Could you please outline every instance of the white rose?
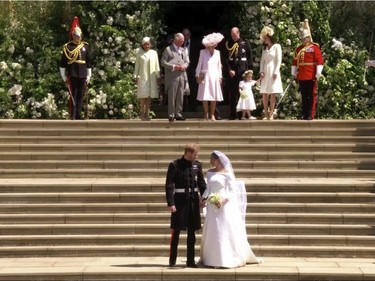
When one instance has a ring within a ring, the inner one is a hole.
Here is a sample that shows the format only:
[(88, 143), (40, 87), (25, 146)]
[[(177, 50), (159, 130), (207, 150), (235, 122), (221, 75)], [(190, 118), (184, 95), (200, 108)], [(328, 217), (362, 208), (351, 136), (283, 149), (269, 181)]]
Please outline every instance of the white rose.
[(34, 51), (29, 47), (27, 47), (25, 53), (28, 54), (32, 54)]
[(14, 53), (15, 49), (14, 45), (12, 45), (8, 48), (8, 52), (12, 54)]
[(6, 63), (7, 62), (1, 61), (0, 64), (0, 68), (3, 70), (7, 69), (8, 67)]
[(114, 20), (113, 17), (109, 16), (111, 17), (108, 17), (107, 22), (108, 25), (112, 25)]

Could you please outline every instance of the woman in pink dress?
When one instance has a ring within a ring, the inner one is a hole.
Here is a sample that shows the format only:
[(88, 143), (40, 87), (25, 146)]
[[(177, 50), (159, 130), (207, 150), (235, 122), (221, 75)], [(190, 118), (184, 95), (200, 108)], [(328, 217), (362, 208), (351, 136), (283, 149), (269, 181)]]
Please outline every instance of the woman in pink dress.
[[(223, 100), (223, 96), (221, 87), (222, 79), (222, 71), (220, 55), (220, 51), (215, 49), (217, 45), (224, 37), (221, 33), (211, 33), (203, 38), (202, 43), (206, 48), (200, 51), (199, 59), (198, 64), (196, 68), (196, 74), (197, 82), (199, 86), (198, 89), (197, 100), (202, 101), (203, 106), (204, 110), (204, 120), (210, 120), (214, 121), (216, 120), (214, 115), (216, 107), (216, 103)], [(208, 109), (208, 105), (210, 101), (210, 112)]]

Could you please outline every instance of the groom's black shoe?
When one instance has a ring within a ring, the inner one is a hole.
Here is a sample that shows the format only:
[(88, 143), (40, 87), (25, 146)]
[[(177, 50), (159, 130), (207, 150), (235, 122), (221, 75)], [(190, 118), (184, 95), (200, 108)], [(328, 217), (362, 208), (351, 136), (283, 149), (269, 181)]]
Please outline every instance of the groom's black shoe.
[(194, 262), (192, 263), (187, 263), (186, 266), (190, 268), (198, 268), (198, 265)]
[(174, 260), (169, 260), (169, 267), (175, 267), (176, 265), (176, 261)]

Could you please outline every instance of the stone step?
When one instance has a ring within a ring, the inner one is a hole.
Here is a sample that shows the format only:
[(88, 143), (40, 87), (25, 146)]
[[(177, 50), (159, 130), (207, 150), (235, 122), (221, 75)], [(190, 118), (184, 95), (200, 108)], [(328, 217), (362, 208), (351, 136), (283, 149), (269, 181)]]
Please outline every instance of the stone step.
[[(71, 246), (44, 246), (0, 247), (0, 257), (41, 257), (45, 256), (52, 257), (109, 257), (128, 256), (137, 257), (141, 256), (150, 257), (168, 257), (169, 249), (169, 245), (156, 245), (152, 246), (142, 245), (131, 245), (127, 246), (121, 245), (104, 246), (98, 245), (81, 246), (73, 245)], [(343, 246), (292, 246), (288, 245), (282, 246), (271, 245), (269, 246), (253, 246), (252, 249), (255, 254), (260, 257), (338, 257), (342, 258), (346, 257), (369, 258), (373, 258), (375, 251), (375, 247)], [(179, 255), (184, 256), (187, 254), (184, 246), (179, 249)], [(199, 251), (198, 246), (195, 251)]]
[[(166, 212), (164, 213), (143, 213), (139, 212), (137, 213), (69, 213), (65, 214), (61, 213), (38, 213), (24, 214), (20, 213), (12, 214), (0, 214), (0, 224), (86, 224), (109, 224), (138, 223), (142, 224), (151, 223), (169, 223), (170, 219), (170, 214)], [(375, 214), (371, 213), (362, 213), (358, 214), (352, 213), (348, 214), (344, 213), (272, 213), (247, 213), (246, 221), (253, 223), (266, 223), (270, 224), (275, 223), (293, 224), (297, 223), (312, 224), (322, 223), (329, 224), (366, 224), (371, 225), (375, 218)]]
[[(55, 235), (78, 234), (130, 234), (134, 235), (143, 234), (169, 234), (169, 223), (149, 224), (119, 224), (16, 224), (4, 224), (0, 225), (0, 235), (16, 235), (20, 233), (28, 235)], [(291, 234), (308, 235), (374, 235), (375, 231), (371, 225), (347, 224), (344, 225), (336, 224), (263, 224), (248, 223), (246, 226), (249, 234), (267, 235), (276, 234), (293, 235)]]
[[(34, 214), (43, 213), (65, 214), (78, 213), (99, 213), (103, 212), (118, 213), (128, 212), (139, 213), (155, 213), (166, 212), (166, 203), (109, 203), (105, 204), (101, 203), (60, 203), (20, 204), (14, 203), (12, 204), (0, 204), (0, 213), (6, 214), (13, 213), (19, 214), (21, 213)], [(357, 204), (341, 203), (258, 203), (247, 203), (247, 212), (251, 213), (333, 213), (355, 214), (362, 213), (373, 213), (375, 210), (375, 205), (371, 203), (364, 204), (364, 203)]]
[[(4, 204), (23, 203), (33, 204), (34, 203), (122, 203), (165, 203), (165, 192), (124, 192), (120, 193), (110, 192), (100, 192), (80, 193), (76, 192), (72, 193), (67, 192), (59, 193), (16, 193), (0, 194), (0, 203)], [(375, 203), (375, 193), (344, 193), (331, 193), (327, 192), (323, 193), (295, 192), (247, 192), (247, 202), (270, 203), (274, 202), (281, 203), (360, 203)]]
[[(68, 192), (72, 193), (79, 192), (165, 192), (165, 178), (144, 178), (140, 179), (134, 178), (112, 178), (97, 179), (88, 178), (70, 179), (66, 178), (57, 182), (55, 179), (27, 178), (14, 179), (6, 178), (0, 182), (0, 193), (45, 193)], [(237, 178), (244, 181), (248, 192), (308, 192), (313, 193), (318, 192), (322, 193), (327, 192), (373, 192), (375, 189), (375, 183), (373, 180), (332, 178), (333, 179), (321, 178), (310, 179), (308, 178), (289, 178), (285, 179), (255, 178)]]
[[(0, 178), (88, 178), (90, 177), (95, 178), (110, 177), (134, 178), (132, 177), (147, 178), (151, 177), (160, 178), (165, 178), (166, 167), (158, 169), (91, 169), (34, 169), (30, 168), (26, 169), (0, 169)], [(268, 168), (266, 169), (236, 169), (236, 176), (240, 178), (248, 177), (257, 178), (263, 178), (267, 177), (274, 178), (301, 178), (305, 177), (310, 178), (347, 178), (368, 179), (375, 178), (375, 170), (343, 169), (325, 169), (323, 170), (318, 168), (290, 169), (291, 168), (275, 169)]]
[(278, 126), (273, 124), (274, 127), (267, 128), (251, 127), (251, 122), (239, 122), (238, 126), (232, 126), (235, 122), (224, 125), (217, 122), (218, 126), (207, 125), (198, 127), (196, 123), (189, 124), (188, 122), (178, 125), (179, 121), (174, 124), (167, 123), (159, 127), (148, 128), (141, 123), (133, 123), (134, 127), (128, 126), (120, 129), (110, 128), (100, 128), (96, 129), (88, 128), (83, 129), (78, 127), (62, 129), (51, 128), (41, 129), (32, 128), (16, 129), (1, 128), (2, 136), (37, 136), (41, 137), (48, 136), (120, 136), (142, 136), (146, 137), (153, 136), (165, 136), (165, 137), (190, 135), (195, 136), (203, 135), (210, 136), (275, 136), (301, 136), (301, 135), (316, 136), (375, 136), (375, 132), (374, 127), (362, 128), (359, 130), (356, 128), (333, 128), (307, 127), (303, 128)]
[[(78, 143), (91, 144), (159, 144), (176, 145), (189, 142), (206, 143), (214, 143), (218, 145), (223, 143), (234, 144), (290, 144), (290, 136), (279, 136), (276, 138), (273, 136), (260, 136), (256, 135), (240, 136), (222, 136), (219, 138), (214, 138), (210, 135), (189, 136), (191, 135), (169, 137), (161, 136), (162, 137), (154, 136), (147, 137), (141, 136), (95, 136), (16, 136), (0, 136), (0, 143), (4, 145), (9, 144), (76, 144)], [(313, 143), (318, 144), (347, 144), (352, 145), (357, 143), (364, 144), (371, 144), (375, 142), (375, 136), (315, 136), (302, 135), (293, 137), (293, 143), (298, 144), (309, 144)]]
[[(115, 170), (150, 169), (160, 169), (165, 171), (171, 161), (169, 160), (0, 160), (0, 170), (15, 169), (24, 169), (26, 170), (30, 168), (43, 170), (44, 169), (88, 170), (91, 169)], [(250, 173), (253, 169), (268, 169), (272, 166), (272, 169), (307, 169), (305, 170), (311, 169), (350, 170), (375, 170), (375, 159), (349, 160), (332, 160), (328, 161), (324, 160), (306, 160), (301, 159), (296, 161), (280, 160), (268, 160), (264, 161), (260, 160), (250, 161), (233, 161), (232, 164), (235, 169), (249, 170)], [(203, 162), (203, 168), (206, 169), (210, 168), (207, 162)]]
[[(142, 155), (162, 153), (166, 152), (170, 155), (175, 156), (176, 154), (180, 155), (183, 150), (180, 144), (107, 144), (76, 144), (67, 144), (63, 143), (59, 144), (17, 144), (0, 144), (0, 152), (8, 153), (15, 152), (87, 152), (114, 152), (131, 153)], [(285, 144), (245, 143), (247, 144), (230, 143), (228, 144), (220, 144), (200, 145), (200, 154), (209, 155), (214, 150), (218, 150), (229, 153), (229, 157), (232, 154), (256, 152), (260, 151), (265, 152), (327, 152), (333, 153), (334, 152), (368, 153), (375, 152), (375, 144), (371, 143), (363, 143), (325, 144), (327, 143), (317, 144), (313, 143), (309, 144), (297, 144), (293, 143)], [(216, 139), (216, 136), (211, 137)]]
[[(118, 245), (168, 245), (170, 242), (170, 234), (140, 234), (136, 235), (122, 234), (92, 234), (80, 235), (71, 234), (67, 235), (5, 235), (0, 238), (0, 247), (5, 247), (16, 246), (20, 247), (27, 246), (70, 246), (75, 245), (79, 246), (90, 245), (94, 246), (101, 245), (105, 246)], [(263, 235), (248, 235), (248, 239), (252, 246), (299, 246), (303, 245), (314, 246), (347, 246), (370, 247), (374, 246), (375, 236), (355, 235), (283, 235)], [(186, 244), (186, 234), (181, 233), (180, 247), (183, 248)], [(196, 233), (197, 245), (200, 245), (201, 239), (201, 233)]]
[(187, 141), (197, 141), (197, 136), (231, 136), (248, 138), (250, 142), (252, 136), (265, 136), (277, 138), (280, 137), (291, 137), (304, 135), (311, 136), (347, 137), (354, 136), (375, 136), (374, 128), (359, 132), (355, 129), (348, 128), (338, 129), (323, 129), (319, 128), (315, 129), (309, 128), (304, 129), (298, 128), (288, 128), (288, 127), (277, 129), (257, 129), (243, 127), (239, 128), (234, 127), (224, 128), (211, 127), (205, 128), (190, 127), (176, 128), (153, 128), (148, 130), (142, 126), (138, 128), (112, 129), (62, 129), (56, 130), (52, 129), (38, 130), (33, 129), (17, 130), (0, 130), (2, 136), (13, 136), (26, 137), (35, 136), (41, 139), (46, 136), (81, 136), (85, 138), (88, 136), (101, 137), (127, 136), (142, 137), (151, 140), (150, 136), (157, 137), (164, 137), (170, 139), (191, 136), (191, 139), (185, 140), (184, 143)]
[(60, 128), (67, 129), (71, 128), (88, 129), (113, 129), (136, 128), (142, 127), (145, 128), (164, 128), (168, 127), (175, 128), (197, 127), (208, 128), (224, 127), (231, 128), (242, 128), (246, 127), (251, 128), (304, 128), (308, 129), (321, 128), (331, 129), (340, 128), (352, 128), (359, 132), (374, 128), (374, 120), (357, 119), (353, 120), (316, 120), (312, 121), (292, 120), (274, 120), (271, 122), (260, 120), (249, 121), (247, 120), (232, 120), (234, 121), (225, 120), (214, 122), (206, 122), (201, 119), (195, 119), (171, 123), (164, 119), (154, 119), (150, 122), (143, 122), (139, 120), (106, 120), (102, 119), (98, 120), (76, 120), (73, 122), (70, 120), (28, 120), (24, 119), (14, 120), (6, 120), (2, 119), (0, 123), (0, 130), (10, 129), (21, 130), (33, 128), (34, 130), (41, 129), (55, 129)]
[[(3, 161), (53, 161), (61, 160), (70, 161), (134, 161), (156, 161), (168, 163), (174, 159), (178, 158), (182, 154), (163, 152), (155, 153), (151, 152), (147, 153), (141, 152), (105, 152), (101, 151), (95, 152), (83, 152), (79, 151), (75, 152), (62, 151), (57, 152), (35, 151), (36, 152), (29, 151), (27, 152), (0, 152), (0, 159)], [(240, 163), (244, 161), (275, 161), (330, 161), (347, 160), (360, 162), (363, 161), (374, 161), (375, 156), (373, 152), (352, 152), (348, 151), (334, 152), (308, 152), (298, 151), (300, 152), (286, 151), (256, 151), (252, 152), (240, 151), (238, 152), (231, 152), (227, 153), (234, 163)], [(199, 154), (199, 160), (202, 160), (202, 163), (208, 165), (210, 155), (212, 151)]]

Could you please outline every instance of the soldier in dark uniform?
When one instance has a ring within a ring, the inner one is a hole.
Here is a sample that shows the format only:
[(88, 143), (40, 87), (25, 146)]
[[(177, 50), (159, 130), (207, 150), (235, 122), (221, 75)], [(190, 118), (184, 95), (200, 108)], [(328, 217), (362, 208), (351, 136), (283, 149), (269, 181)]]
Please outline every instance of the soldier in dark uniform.
[[(236, 27), (231, 28), (231, 39), (226, 42), (223, 54), (224, 70), (224, 74), (226, 79), (227, 87), (226, 87), (229, 92), (230, 115), (228, 119), (233, 120), (236, 118), (236, 108), (239, 97), (239, 83), (242, 78), (242, 74), (247, 70), (253, 68), (252, 57), (252, 52), (250, 44), (240, 38), (240, 30)], [(239, 115), (239, 119), (241, 118)]]
[(198, 156), (199, 148), (197, 144), (189, 144), (185, 146), (184, 154), (181, 158), (171, 162), (169, 165), (166, 178), (166, 196), (168, 208), (171, 213), (171, 222), (170, 227), (172, 231), (170, 247), (169, 266), (173, 267), (176, 265), (177, 251), (179, 240), (180, 230), (187, 231), (187, 260), (186, 265), (189, 267), (197, 267), (195, 260), (195, 241), (196, 243), (195, 231), (201, 229), (200, 204), (200, 194), (203, 194), (206, 188), (206, 184), (202, 170), (202, 166), (200, 162), (196, 160)]
[(71, 102), (70, 115), (72, 120), (77, 119), (81, 119), (81, 115), (83, 98), (87, 85), (91, 77), (91, 63), (88, 43), (81, 41), (82, 37), (81, 29), (78, 26), (73, 29), (72, 36), (73, 40), (65, 44), (63, 48), (63, 52), (60, 63), (60, 73), (64, 82), (67, 82), (71, 96), (70, 95)]

